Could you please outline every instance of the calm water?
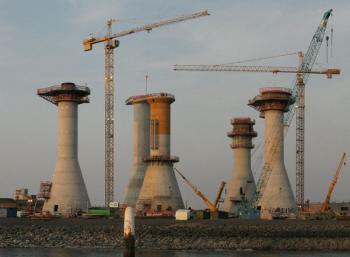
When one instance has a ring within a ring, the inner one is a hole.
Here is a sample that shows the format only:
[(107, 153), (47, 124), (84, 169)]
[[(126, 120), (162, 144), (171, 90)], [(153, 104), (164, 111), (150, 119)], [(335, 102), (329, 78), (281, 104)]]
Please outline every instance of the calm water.
[[(350, 252), (265, 252), (243, 251), (152, 251), (148, 250), (146, 251), (138, 251), (135, 257), (350, 257)], [(93, 249), (44, 249), (18, 249), (12, 248), (14, 249), (0, 249), (0, 257), (123, 257), (123, 253), (119, 250)]]

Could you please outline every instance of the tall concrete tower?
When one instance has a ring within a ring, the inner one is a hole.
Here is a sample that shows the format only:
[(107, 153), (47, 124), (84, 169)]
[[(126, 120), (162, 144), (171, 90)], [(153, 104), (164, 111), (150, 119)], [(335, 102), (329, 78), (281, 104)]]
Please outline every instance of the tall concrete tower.
[(243, 116), (242, 118), (235, 118), (230, 122), (233, 126), (233, 130), (228, 133), (228, 137), (231, 137), (233, 141), (231, 145), (234, 155), (234, 162), (232, 175), (228, 185), (228, 189), (226, 197), (224, 201), (224, 211), (231, 213), (238, 214), (239, 210), (242, 206), (242, 200), (250, 200), (255, 191), (256, 187), (251, 168), (251, 149), (255, 147), (252, 143), (252, 138), (257, 136), (257, 134), (253, 129), (255, 121)]
[(152, 210), (162, 211), (167, 210), (175, 211), (176, 210), (184, 207), (181, 195), (173, 169), (173, 163), (179, 161), (178, 157), (171, 156), (170, 151), (170, 104), (175, 101), (175, 97), (173, 95), (165, 93), (149, 94), (147, 100), (150, 106), (150, 155), (145, 157), (144, 161), (148, 162), (148, 166), (145, 175), (144, 180), (137, 203), (136, 208), (143, 211)]
[(268, 163), (271, 170), (271, 174), (267, 179), (267, 183), (258, 204), (261, 208), (263, 212), (265, 210), (270, 211), (279, 208), (283, 211), (295, 209), (296, 205), (291, 186), (289, 181), (284, 162), (284, 148), (283, 113), (289, 111), (289, 105), (295, 102), (291, 95), (291, 90), (287, 88), (273, 87), (260, 89), (260, 94), (249, 101), (249, 105), (253, 107), (261, 113), (261, 117), (265, 118), (265, 143), (264, 150), (265, 162)]
[(130, 206), (135, 207), (143, 182), (148, 163), (143, 160), (143, 158), (150, 155), (150, 109), (147, 100), (148, 95), (142, 95), (138, 96), (133, 96), (127, 99), (126, 104), (129, 105), (133, 105), (133, 109), (134, 111), (133, 116), (134, 138), (134, 146), (133, 159), (130, 179), (127, 187), (126, 192), (124, 203)]
[(58, 113), (59, 119), (57, 157), (56, 165), (52, 180), (52, 186), (49, 198), (44, 202), (43, 211), (47, 211), (51, 213), (60, 213), (64, 215), (68, 215), (73, 214), (90, 206), (90, 202), (79, 164), (78, 159), (78, 105), (84, 103), (88, 103), (90, 92), (89, 88), (84, 86), (77, 86), (73, 83), (62, 83), (61, 85), (38, 89), (37, 94), (50, 102), (58, 106)]

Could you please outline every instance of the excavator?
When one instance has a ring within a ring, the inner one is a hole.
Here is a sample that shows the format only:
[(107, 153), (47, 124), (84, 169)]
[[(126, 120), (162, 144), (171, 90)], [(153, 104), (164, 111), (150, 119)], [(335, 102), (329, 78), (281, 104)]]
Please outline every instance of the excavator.
[(211, 219), (216, 219), (220, 217), (218, 205), (220, 201), (222, 193), (226, 184), (226, 182), (222, 181), (219, 187), (219, 189), (216, 196), (215, 202), (213, 203), (200, 191), (199, 191), (197, 187), (190, 182), (178, 169), (174, 167), (174, 169), (181, 177), (192, 189), (196, 195), (200, 197), (207, 206), (209, 211), (210, 211), (210, 215)]
[(329, 188), (325, 199), (319, 211), (310, 217), (312, 219), (333, 219), (336, 215), (334, 211), (330, 208), (330, 201), (337, 182), (342, 168), (345, 164), (346, 153), (343, 153), (340, 160), (334, 176), (329, 186)]

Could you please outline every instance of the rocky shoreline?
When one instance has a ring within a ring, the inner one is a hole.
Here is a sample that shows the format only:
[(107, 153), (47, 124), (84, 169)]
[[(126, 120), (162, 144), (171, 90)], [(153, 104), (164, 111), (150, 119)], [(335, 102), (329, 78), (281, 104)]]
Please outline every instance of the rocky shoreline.
[[(145, 219), (136, 221), (136, 244), (138, 248), (151, 249), (166, 249), (170, 250), (189, 249), (242, 249), (265, 250), (350, 250), (350, 221), (302, 221), (292, 220), (260, 221), (220, 220), (216, 221), (204, 220), (195, 220), (186, 222), (164, 219)], [(57, 219), (46, 221), (23, 219), (0, 219), (0, 248), (10, 247), (79, 248), (123, 248), (123, 221), (119, 219), (86, 220), (82, 219)]]

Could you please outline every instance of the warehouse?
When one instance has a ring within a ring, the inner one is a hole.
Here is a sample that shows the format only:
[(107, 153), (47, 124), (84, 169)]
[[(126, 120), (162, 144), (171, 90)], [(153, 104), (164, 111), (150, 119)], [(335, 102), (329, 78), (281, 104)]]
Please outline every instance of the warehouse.
[(15, 218), (17, 215), (17, 206), (16, 201), (10, 198), (0, 198), (0, 218)]

